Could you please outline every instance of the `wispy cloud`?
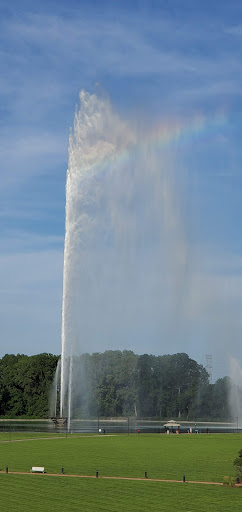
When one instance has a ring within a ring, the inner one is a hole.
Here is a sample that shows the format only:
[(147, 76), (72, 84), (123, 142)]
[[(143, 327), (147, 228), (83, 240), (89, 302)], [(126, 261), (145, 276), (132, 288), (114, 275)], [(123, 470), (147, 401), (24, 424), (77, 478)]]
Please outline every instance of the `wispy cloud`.
[(62, 236), (52, 235), (41, 235), (34, 232), (33, 233), (24, 231), (20, 231), (20, 229), (16, 230), (12, 230), (7, 232), (0, 242), (0, 251), (2, 255), (5, 259), (4, 260), (6, 263), (8, 258), (13, 257), (13, 255), (23, 255), (29, 252), (31, 256), (33, 252), (45, 253), (47, 250), (50, 251), (58, 250), (61, 254), (63, 251), (63, 245), (64, 241)]
[(27, 253), (15, 251), (14, 253), (0, 256), (0, 269), (1, 289), (0, 294), (1, 316), (1, 357), (5, 353), (16, 353), (16, 352), (33, 354), (42, 351), (60, 353), (60, 338), (62, 275), (63, 251), (45, 250), (40, 252), (31, 251)]
[(232, 36), (236, 36), (241, 37), (242, 35), (242, 24), (237, 24), (239, 25), (230, 26), (225, 29), (225, 33), (230, 34)]
[[(39, 133), (28, 133), (16, 135), (12, 137), (7, 136), (0, 138), (1, 164), (2, 168), (1, 183), (1, 191), (8, 187), (14, 188), (26, 182), (26, 180), (32, 176), (38, 176), (46, 174), (50, 176), (53, 174), (52, 165), (55, 171), (57, 164), (65, 162), (67, 153), (67, 142), (62, 135), (56, 135), (53, 133), (46, 133), (43, 126), (43, 131)], [(65, 169), (63, 169), (63, 174), (65, 173)]]
[[(121, 21), (108, 17), (95, 16), (95, 11), (91, 10), (85, 16), (80, 12), (66, 19), (48, 14), (23, 16), (22, 20), (13, 19), (3, 25), (3, 34), (11, 40), (10, 78), (15, 77), (20, 69), (27, 71), (23, 84), (32, 84), (35, 78), (41, 77), (41, 84), (36, 85), (41, 97), (41, 85), (43, 90), (43, 97), (53, 90), (56, 94), (66, 92), (69, 73), (76, 79), (80, 75), (78, 65), (84, 66), (82, 75), (84, 80), (106, 73), (119, 76), (128, 76), (152, 74), (167, 78), (167, 76), (181, 76), (188, 73), (191, 81), (196, 81), (198, 77), (206, 76), (211, 82), (219, 77), (231, 76), (231, 72), (241, 71), (240, 59), (236, 50), (231, 57), (231, 50), (226, 48), (226, 42), (221, 45), (223, 32), (219, 26), (204, 25), (202, 31), (196, 19), (193, 27), (184, 23), (177, 26), (167, 14), (158, 20), (150, 15), (148, 24), (145, 17), (136, 16), (130, 19), (121, 15)], [(45, 87), (51, 77), (55, 87), (49, 89)], [(25, 57), (17, 58), (20, 51)], [(12, 48), (17, 51), (13, 58)], [(11, 60), (15, 69), (11, 68)], [(216, 41), (215, 46), (210, 47)], [(30, 71), (30, 65), (34, 71)]]

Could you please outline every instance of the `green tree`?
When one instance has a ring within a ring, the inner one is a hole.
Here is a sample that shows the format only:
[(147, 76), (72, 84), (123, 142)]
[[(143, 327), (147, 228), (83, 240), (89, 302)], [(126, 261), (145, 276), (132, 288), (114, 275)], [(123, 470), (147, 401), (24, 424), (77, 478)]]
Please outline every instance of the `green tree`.
[(58, 359), (58, 357), (51, 354), (42, 354), (30, 357), (18, 354), (19, 355), (5, 355), (0, 361), (0, 384), (1, 414), (13, 417), (23, 416), (23, 415), (39, 417), (48, 417), (49, 405), (49, 391), (54, 375)]

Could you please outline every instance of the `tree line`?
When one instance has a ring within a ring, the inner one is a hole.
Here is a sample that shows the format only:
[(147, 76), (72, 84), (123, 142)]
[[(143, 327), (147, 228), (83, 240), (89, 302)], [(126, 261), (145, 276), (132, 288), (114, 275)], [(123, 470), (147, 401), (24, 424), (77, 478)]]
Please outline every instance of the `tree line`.
[[(204, 367), (183, 353), (171, 355), (156, 356), (147, 354), (137, 355), (130, 351), (109, 350), (103, 353), (84, 354), (74, 359), (74, 371), (76, 371), (78, 389), (73, 408), (73, 417), (97, 417), (136, 416), (142, 418), (165, 418), (226, 420), (230, 418), (229, 405), (229, 378), (218, 379), (214, 384), (210, 384), (208, 374)], [(33, 356), (6, 354), (0, 361), (0, 417), (12, 417), (47, 418), (50, 414), (49, 406), (51, 389), (59, 357), (51, 354), (41, 354)]]
[(142, 418), (148, 418), (215, 419), (226, 420), (230, 417), (229, 404), (229, 378), (218, 379), (215, 384), (209, 384), (209, 376), (205, 368), (192, 359), (185, 353), (157, 356), (145, 354), (137, 355), (130, 351), (107, 351), (103, 353), (84, 354), (76, 362), (77, 366), (80, 371), (79, 385), (81, 390), (74, 406), (73, 415), (77, 417), (94, 416), (98, 415), (102, 417), (119, 416), (136, 416)]
[(59, 357), (46, 353), (33, 356), (6, 354), (0, 361), (0, 416), (13, 418), (23, 416), (31, 418), (46, 418), (49, 414), (49, 395), (57, 364)]
[[(136, 416), (142, 418), (170, 418), (191, 419), (226, 420), (230, 419), (229, 404), (229, 378), (225, 377), (217, 380), (214, 385), (209, 383), (209, 377), (205, 368), (192, 359), (185, 353), (157, 356), (145, 354), (137, 355), (130, 351), (110, 351), (102, 353), (84, 354), (74, 359), (74, 371), (78, 388), (75, 398), (72, 413), (74, 417), (98, 417)], [(51, 354), (41, 354), (33, 356), (19, 355), (5, 355), (0, 361), (0, 416), (5, 417), (12, 417), (47, 418), (50, 414), (49, 406), (51, 390), (59, 357)]]

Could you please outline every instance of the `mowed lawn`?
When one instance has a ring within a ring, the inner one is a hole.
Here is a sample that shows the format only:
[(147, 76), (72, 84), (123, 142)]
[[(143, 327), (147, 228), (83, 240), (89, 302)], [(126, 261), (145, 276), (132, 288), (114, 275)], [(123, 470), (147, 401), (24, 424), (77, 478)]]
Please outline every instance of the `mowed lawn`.
[(141, 434), (126, 436), (112, 436), (102, 435), (98, 437), (75, 437), (32, 440), (13, 441), (5, 443), (0, 443), (0, 469), (5, 470), (7, 465), (10, 471), (16, 471), (29, 472), (32, 466), (44, 466), (47, 473), (61, 473), (62, 465), (66, 474), (95, 475), (99, 470), (99, 475), (112, 476), (143, 477), (146, 470), (149, 478), (174, 479), (181, 480), (185, 473), (187, 480), (192, 480), (222, 482), (225, 475), (234, 475), (233, 461), (242, 445), (242, 436), (238, 434), (193, 434), (175, 435)]
[[(112, 476), (143, 477), (146, 470), (149, 478), (181, 479), (185, 473), (187, 480), (193, 480), (222, 482), (224, 475), (234, 475), (233, 461), (242, 445), (242, 436), (238, 434), (180, 435), (160, 435), (98, 436), (62, 437), (56, 436), (49, 439), (37, 439), (38, 434), (32, 434), (33, 439), (26, 440), (31, 436), (27, 433), (20, 436), (20, 441), (0, 442), (0, 467), (3, 471), (8, 465), (10, 473), (0, 474), (0, 510), (8, 510), (12, 512), (24, 512), (28, 510), (57, 512), (61, 509), (70, 512), (80, 511), (91, 512), (97, 511), (114, 512), (128, 511), (133, 512), (165, 511), (173, 509), (183, 512), (240, 512), (242, 508), (242, 488), (226, 488), (221, 486), (185, 483), (154, 482), (147, 480), (140, 481), (92, 479), (65, 476), (61, 475), (62, 465), (66, 474), (95, 475), (97, 469), (100, 475)], [(11, 471), (29, 472), (32, 465), (45, 467), (47, 475), (13, 475)], [(61, 476), (54, 476), (50, 473), (57, 473)]]
[(107, 480), (95, 479), (91, 480), (78, 478), (34, 475), (25, 476), (21, 475), (1, 474), (0, 479), (1, 492), (0, 497), (0, 510), (7, 510), (11, 512), (24, 512), (32, 510), (36, 512), (57, 512), (61, 510), (71, 512), (81, 511), (86, 512), (166, 512), (170, 510), (181, 512), (241, 512), (242, 489), (235, 489), (197, 484), (170, 483), (143, 481)]
[(51, 438), (60, 437), (65, 438), (66, 436), (65, 434), (57, 432), (56, 433), (42, 432), (28, 432), (11, 431), (7, 430), (4, 432), (0, 432), (0, 442), (3, 441), (11, 441), (23, 439), (28, 439), (47, 438)]

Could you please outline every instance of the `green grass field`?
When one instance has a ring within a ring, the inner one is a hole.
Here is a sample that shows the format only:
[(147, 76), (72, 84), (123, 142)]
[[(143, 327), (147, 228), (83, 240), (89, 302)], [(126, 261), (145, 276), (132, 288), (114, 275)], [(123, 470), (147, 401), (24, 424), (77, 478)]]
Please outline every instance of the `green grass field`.
[(24, 439), (29, 439), (34, 438), (32, 439), (40, 438), (57, 437), (61, 437), (66, 438), (65, 434), (56, 433), (40, 432), (28, 432), (10, 431), (10, 433), (9, 430), (4, 432), (0, 432), (0, 442), (3, 441), (7, 441), (11, 440), (11, 441), (15, 440)]
[(144, 481), (140, 482), (128, 481), (112, 481), (97, 479), (92, 480), (60, 477), (9, 475), (0, 475), (1, 492), (0, 497), (1, 510), (8, 510), (12, 512), (24, 512), (32, 510), (36, 512), (56, 512), (61, 510), (71, 512), (81, 511), (86, 512), (142, 512), (152, 512), (174, 510), (181, 512), (241, 512), (241, 489), (234, 489), (221, 487), (189, 484), (164, 483)]
[[(234, 475), (233, 461), (242, 445), (242, 436), (238, 434), (180, 435), (149, 435), (72, 437), (64, 438), (60, 436), (52, 439), (35, 439), (39, 434), (34, 435), (32, 440), (23, 440), (31, 437), (27, 434), (21, 434), (22, 441), (0, 442), (0, 468), (4, 471), (7, 465), (11, 471), (29, 472), (32, 466), (44, 466), (47, 473), (60, 473), (63, 465), (66, 474), (95, 475), (97, 469), (100, 476), (121, 476), (142, 478), (146, 470), (149, 478), (174, 479), (182, 480), (183, 474), (189, 480), (222, 482), (225, 475)], [(231, 489), (218, 486), (208, 486), (200, 484), (152, 482), (148, 480), (140, 481), (84, 479), (43, 475), (12, 475), (0, 474), (0, 509), (21, 512), (29, 509), (28, 503), (34, 502), (34, 510), (59, 511), (60, 506), (65, 510), (71, 511), (82, 510), (86, 512), (93, 511), (160, 511), (172, 506), (181, 512), (197, 511), (228, 512), (241, 512), (242, 488)]]

